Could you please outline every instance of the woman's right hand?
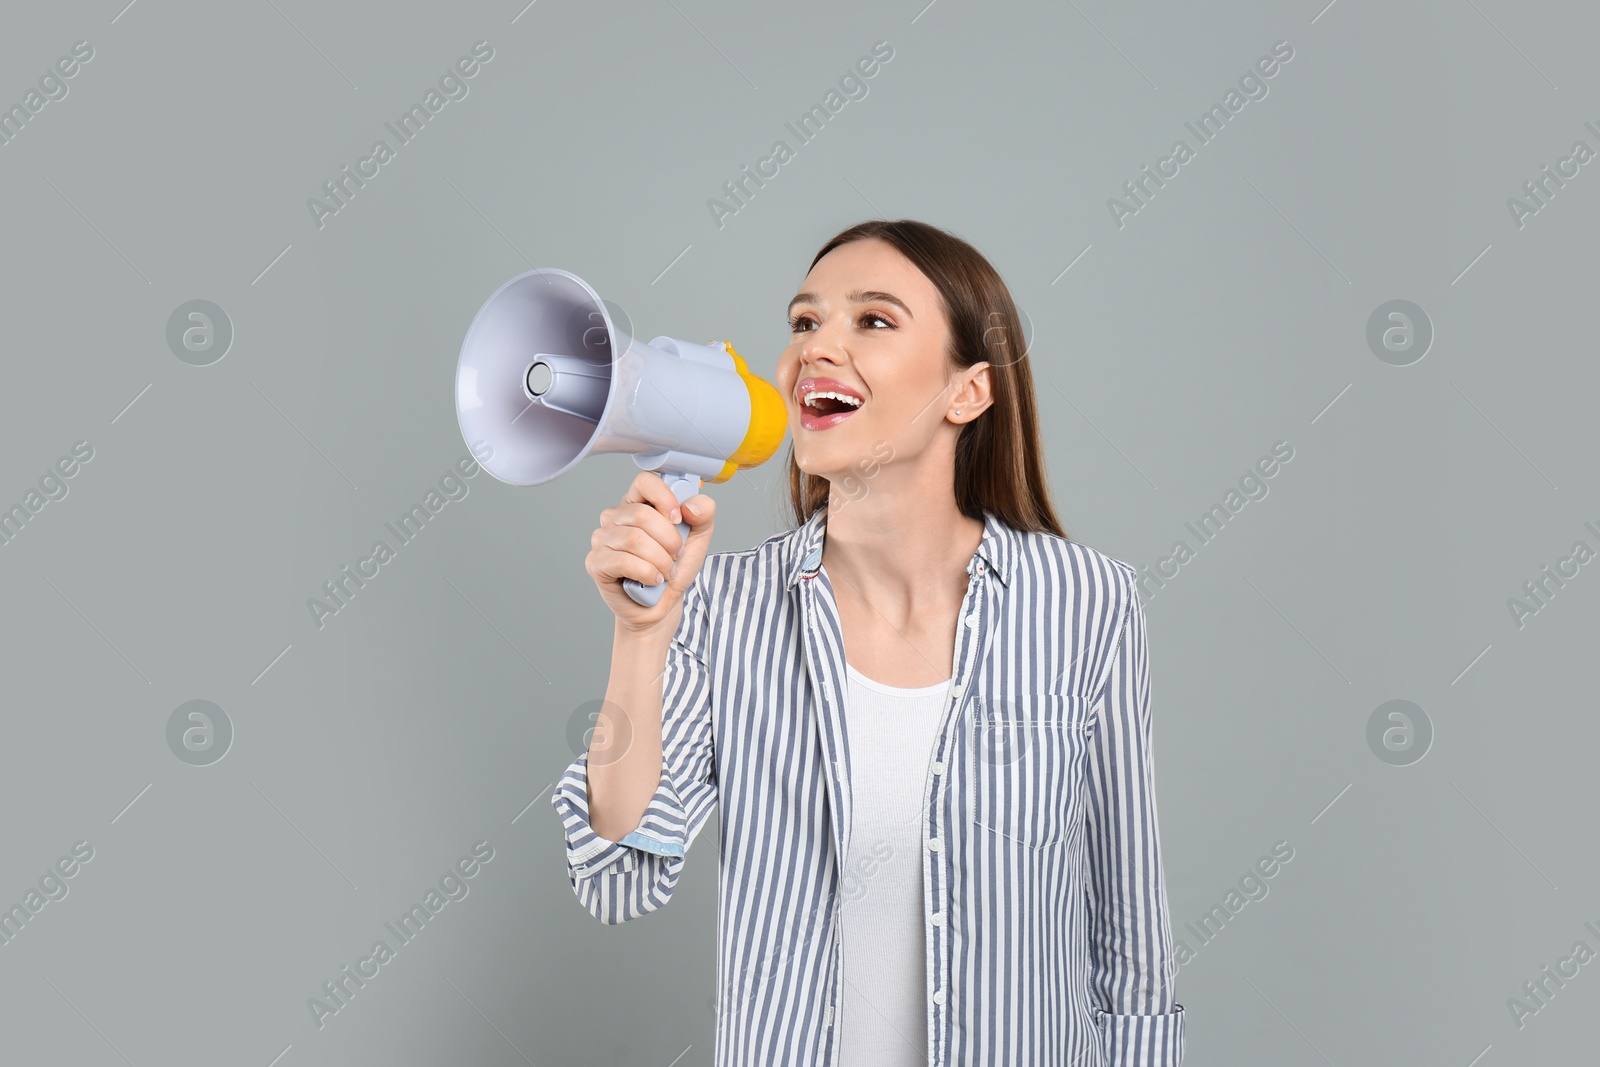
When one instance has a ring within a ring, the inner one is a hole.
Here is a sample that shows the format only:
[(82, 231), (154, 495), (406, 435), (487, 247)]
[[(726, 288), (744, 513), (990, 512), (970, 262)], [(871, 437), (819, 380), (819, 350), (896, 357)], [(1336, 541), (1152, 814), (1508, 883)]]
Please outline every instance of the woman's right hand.
[[(703, 493), (690, 498), (681, 508), (681, 517), (691, 528), (687, 542), (679, 534), (671, 514), (680, 507), (672, 490), (655, 471), (641, 471), (617, 506), (602, 510), (600, 526), (594, 531), (585, 568), (598, 586), (602, 598), (622, 627), (639, 633), (677, 627), (682, 599), (705, 560), (714, 526), (715, 500)], [(640, 606), (626, 593), (621, 580), (631, 578), (646, 586), (656, 585), (662, 575), (670, 579), (655, 607)], [(697, 516), (689, 505), (699, 508)]]

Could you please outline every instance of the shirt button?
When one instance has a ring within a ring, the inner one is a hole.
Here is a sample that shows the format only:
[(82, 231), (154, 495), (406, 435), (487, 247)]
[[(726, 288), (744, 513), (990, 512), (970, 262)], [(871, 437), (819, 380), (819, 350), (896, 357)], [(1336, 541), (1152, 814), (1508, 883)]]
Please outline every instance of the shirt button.
[(942, 926), (944, 919), (942, 912), (935, 912), (931, 917), (931, 921), (934, 926)]
[(939, 851), (942, 846), (941, 840), (937, 838), (928, 839), (927, 846), (930, 851)]
[(945, 765), (943, 761), (934, 761), (931, 768), (934, 774), (939, 774), (943, 773), (945, 769)]
[(933, 994), (932, 1000), (936, 1004), (943, 1005), (946, 1001), (946, 994), (944, 990), (939, 990)]
[(969, 627), (975, 627), (977, 624), (978, 617), (976, 613), (969, 613), (965, 619), (965, 624)]
[(963, 684), (957, 683), (952, 685), (951, 691), (953, 695), (958, 697), (963, 693)]

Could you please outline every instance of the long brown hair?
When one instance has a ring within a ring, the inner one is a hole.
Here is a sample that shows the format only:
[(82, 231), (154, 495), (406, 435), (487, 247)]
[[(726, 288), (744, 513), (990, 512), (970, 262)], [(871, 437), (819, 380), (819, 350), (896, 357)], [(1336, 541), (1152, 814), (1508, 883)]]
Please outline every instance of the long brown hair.
[[(1041, 443), (1031, 370), (1019, 313), (1005, 283), (988, 260), (969, 243), (951, 233), (918, 221), (873, 219), (851, 226), (830, 239), (813, 258), (812, 267), (834, 248), (853, 241), (878, 238), (894, 246), (929, 279), (941, 295), (951, 337), (948, 355), (953, 372), (988, 360), (993, 404), (961, 428), (955, 452), (954, 492), (959, 511), (981, 521), (986, 510), (1020, 531), (1047, 531), (1067, 538), (1051, 502)], [(789, 502), (796, 521), (802, 524), (828, 503), (829, 481), (805, 473), (796, 463), (792, 438), (788, 455)]]

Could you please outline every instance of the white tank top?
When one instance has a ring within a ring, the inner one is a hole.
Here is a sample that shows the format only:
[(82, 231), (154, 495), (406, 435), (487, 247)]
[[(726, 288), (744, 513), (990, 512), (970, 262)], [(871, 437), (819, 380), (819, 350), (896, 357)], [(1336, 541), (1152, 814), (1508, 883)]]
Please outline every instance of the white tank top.
[(926, 919), (921, 852), (924, 789), (937, 728), (952, 680), (917, 688), (892, 687), (866, 677), (847, 663), (846, 721), (851, 765), (852, 829), (842, 886), (843, 985), (838, 1019), (841, 1067), (920, 1067), (927, 1063)]

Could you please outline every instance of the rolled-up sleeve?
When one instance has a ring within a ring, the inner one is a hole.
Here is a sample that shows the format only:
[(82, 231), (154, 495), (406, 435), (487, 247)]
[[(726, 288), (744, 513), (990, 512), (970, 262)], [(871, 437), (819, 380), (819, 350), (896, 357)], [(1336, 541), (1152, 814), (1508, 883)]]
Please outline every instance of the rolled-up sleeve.
[(1159, 841), (1154, 779), (1146, 623), (1133, 569), (1125, 564), (1125, 605), (1101, 692), (1098, 728), (1093, 733), (1085, 823), (1089, 874), (1086, 885), (1091, 963), (1090, 991), (1106, 1067), (1179, 1067), (1184, 1049), (1184, 1008), (1175, 1001), (1175, 964)]
[(668, 652), (663, 689), (663, 763), (660, 781), (636, 829), (615, 842), (597, 835), (589, 821), (588, 752), (582, 753), (565, 768), (552, 793), (551, 802), (562, 822), (570, 882), (579, 902), (599, 921), (613, 926), (655, 911), (666, 904), (676, 886), (689, 848), (704, 826), (716, 802), (711, 682), (706, 647), (710, 631), (704, 584), (710, 562), (709, 558), (685, 595), (682, 616)]

